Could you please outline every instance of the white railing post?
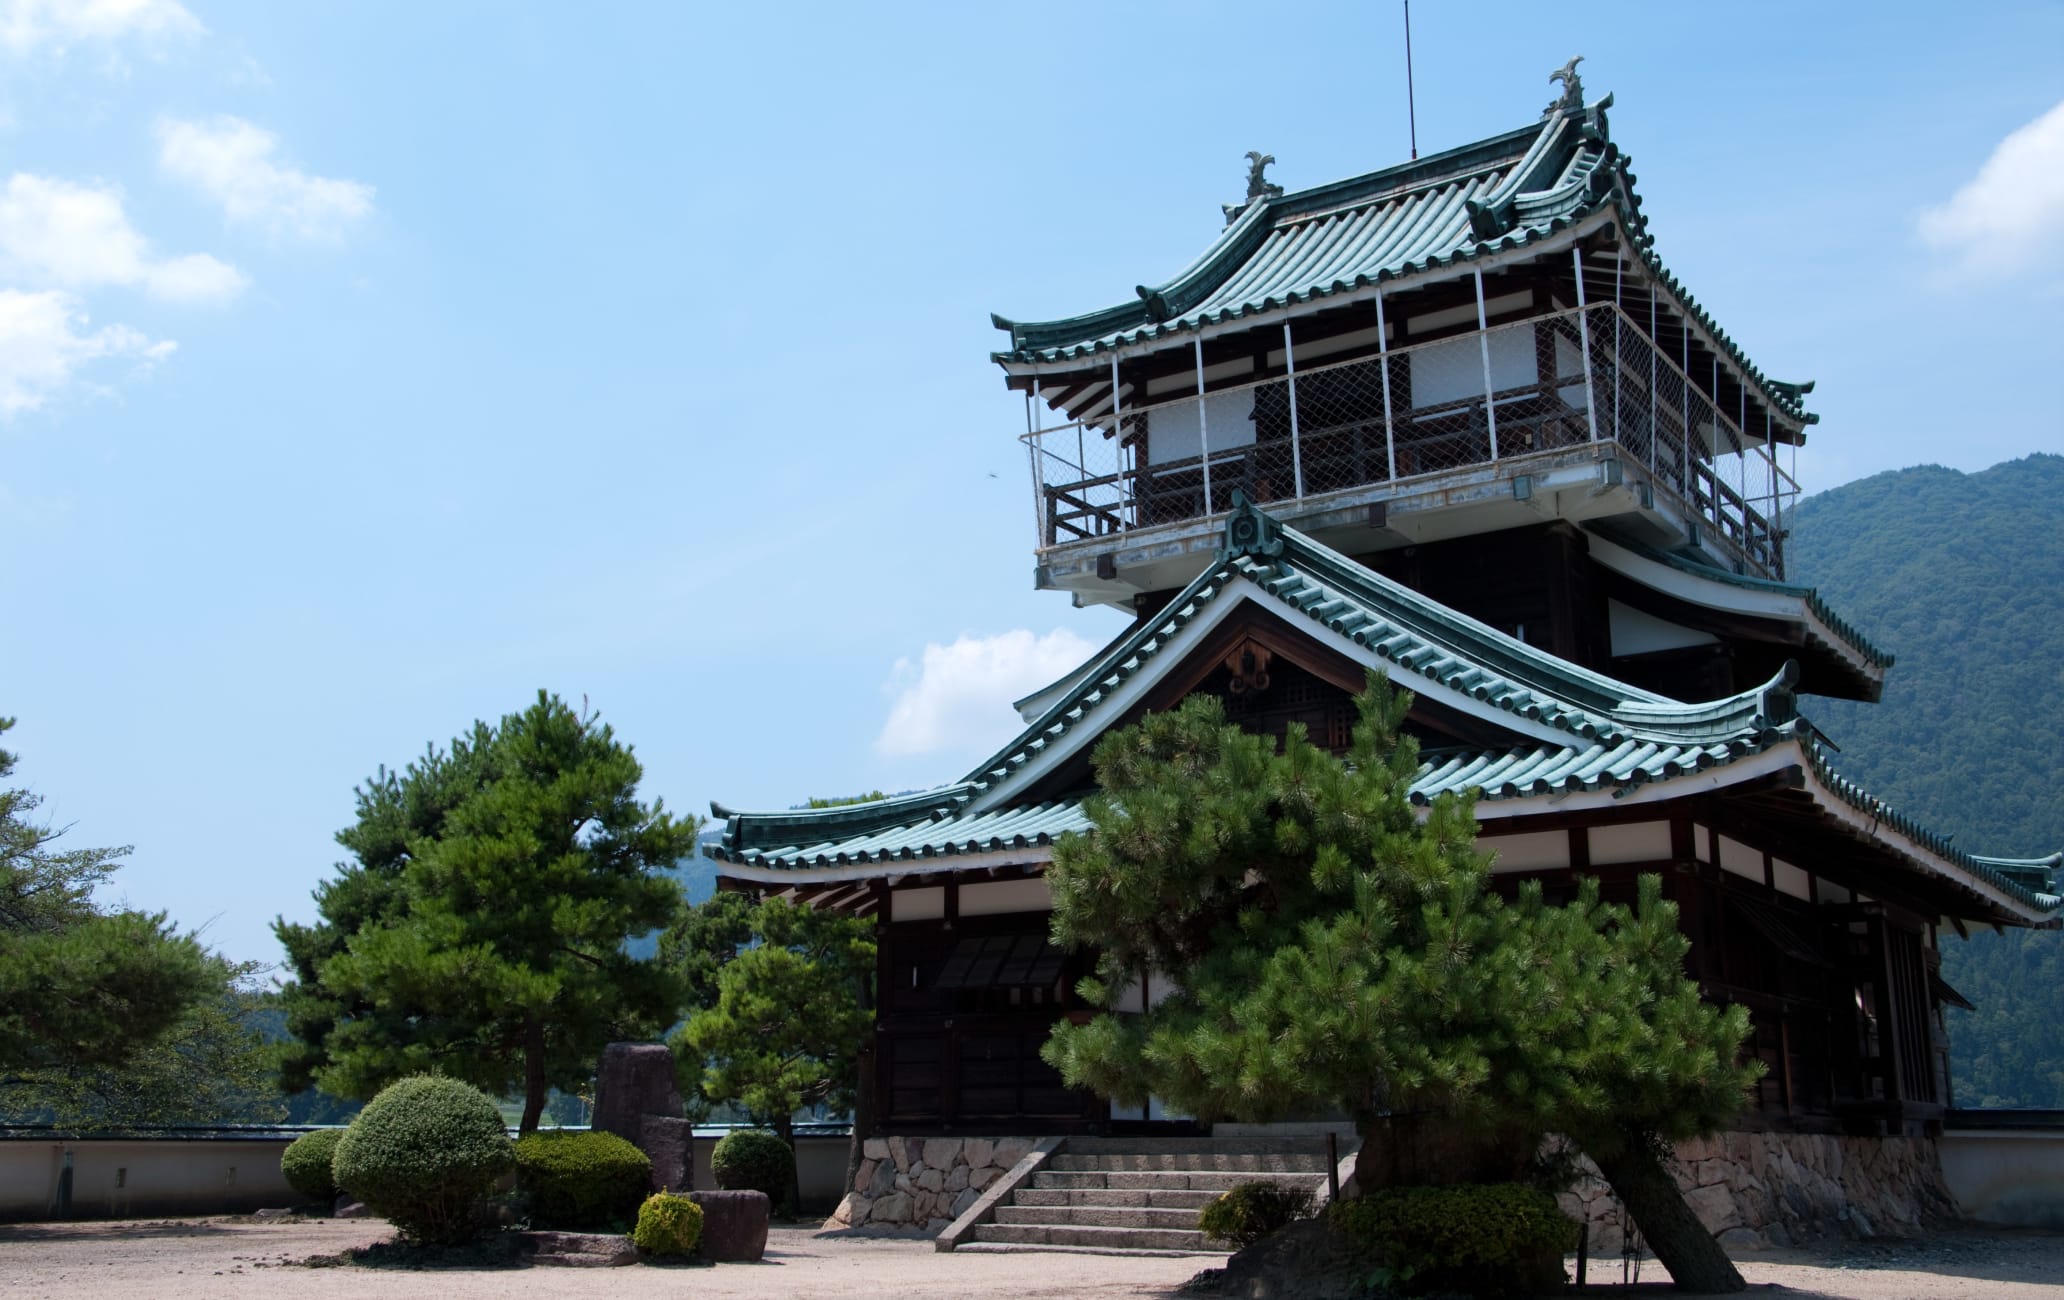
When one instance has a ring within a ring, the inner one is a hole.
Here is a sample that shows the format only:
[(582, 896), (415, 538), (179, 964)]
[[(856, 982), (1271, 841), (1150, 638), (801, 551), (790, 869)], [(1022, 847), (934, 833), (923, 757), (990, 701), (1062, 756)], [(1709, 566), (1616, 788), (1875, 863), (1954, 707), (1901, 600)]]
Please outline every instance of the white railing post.
[(1657, 382), (1658, 376), (1658, 350), (1656, 301), (1654, 280), (1652, 275), (1647, 284), (1650, 311), (1648, 338), (1649, 363), (1650, 451), (1649, 461), (1652, 474), (1658, 470), (1659, 456), (1656, 445), (1659, 439)]
[[(1127, 443), (1122, 425), (1122, 400), (1120, 390), (1120, 377), (1118, 357), (1114, 351), (1111, 360), (1112, 414), (1112, 438), (1118, 465), (1122, 468)], [(1137, 482), (1129, 482), (1121, 478), (1120, 502), (1132, 516), (1131, 526), (1138, 527), (1138, 503), (1133, 491)]]
[(1193, 340), (1196, 373), (1198, 414), (1204, 498), (1202, 516), (1212, 514), (1213, 500), (1207, 414), (1205, 395), (1205, 376), (1200, 337)]
[(1038, 547), (1042, 549), (1050, 544), (1047, 537), (1046, 499), (1039, 469), (1038, 421), (1035, 414), (1041, 391), (1041, 379), (1035, 374), (1026, 398), (1028, 465), (1031, 474), (1035, 505), (1035, 527)]
[(1614, 350), (1612, 373), (1614, 383), (1612, 423), (1616, 438), (1624, 441), (1629, 433), (1624, 424), (1623, 393), (1624, 356), (1622, 338), (1622, 323), (1624, 316), (1622, 281), (1625, 242), (1623, 238), (1615, 249), (1614, 300), (1613, 332)]
[(1384, 424), (1386, 447), (1388, 481), (1394, 482), (1397, 477), (1392, 399), (1392, 387), (1388, 359), (1387, 323), (1385, 317), (1383, 292), (1379, 286), (1376, 297), (1379, 337), (1378, 342), (1384, 409)]
[(1572, 247), (1572, 255), (1576, 288), (1584, 377), (1587, 401), (1586, 408), (1590, 438), (1595, 444), (1600, 438), (1597, 419), (1598, 391), (1595, 383), (1583, 266), (1580, 247)]
[(1286, 319), (1283, 324), (1290, 427), (1293, 457), (1293, 473), (1296, 497), (1301, 500), (1305, 494), (1301, 462), (1301, 451), (1293, 341), (1291, 323)]
[(1681, 319), (1681, 332), (1680, 336), (1682, 361), (1680, 369), (1684, 383), (1682, 403), (1683, 425), (1682, 441), (1683, 477), (1683, 489), (1688, 497), (1692, 490), (1691, 443), (1694, 432), (1691, 404), (1694, 398), (1694, 386), (1689, 374), (1689, 321)]
[(1487, 318), (1482, 271), (1479, 266), (1474, 272), (1480, 348), (1484, 384), (1490, 458), (1494, 462), (1500, 459), (1492, 373), (1487, 331)]

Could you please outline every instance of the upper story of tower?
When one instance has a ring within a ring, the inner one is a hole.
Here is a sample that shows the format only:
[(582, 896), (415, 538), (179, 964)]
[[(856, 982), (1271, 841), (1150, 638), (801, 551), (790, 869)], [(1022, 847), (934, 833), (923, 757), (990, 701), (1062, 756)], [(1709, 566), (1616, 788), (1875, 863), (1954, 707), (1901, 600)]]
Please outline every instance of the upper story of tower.
[(1010, 343), (993, 357), (1025, 400), (1038, 525), (1037, 582), (1084, 603), (1146, 608), (1211, 564), (1235, 492), (1335, 549), (1379, 566), (1448, 542), (1551, 526), (1753, 583), (1784, 579), (1786, 520), (1799, 488), (1786, 464), (1816, 418), (1801, 403), (1811, 386), (1767, 378), (1656, 258), (1627, 157), (1609, 139), (1606, 99), (1586, 104), (1571, 67), (1561, 96), (1537, 122), (1458, 149), (1293, 194), (1268, 183), (1255, 153), (1246, 203), (1227, 209), (1227, 228), (1186, 270), (1116, 306), (1050, 322), (995, 319)]

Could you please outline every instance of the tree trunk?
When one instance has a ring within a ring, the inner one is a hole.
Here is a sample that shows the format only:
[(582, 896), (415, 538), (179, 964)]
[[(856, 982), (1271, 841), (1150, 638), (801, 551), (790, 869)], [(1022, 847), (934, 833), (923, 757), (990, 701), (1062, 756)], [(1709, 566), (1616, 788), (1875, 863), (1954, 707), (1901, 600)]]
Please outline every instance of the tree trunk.
[(1667, 1170), (1646, 1146), (1635, 1144), (1610, 1159), (1593, 1153), (1593, 1160), (1629, 1212), (1659, 1262), (1667, 1269), (1678, 1290), (1697, 1293), (1725, 1293), (1745, 1291), (1747, 1284), (1712, 1234), (1705, 1229)]
[(786, 1115), (775, 1118), (772, 1126), (775, 1132), (791, 1151), (791, 1174), (786, 1207), (779, 1205), (772, 1207), (774, 1213), (792, 1216), (800, 1211), (799, 1163), (796, 1151), (793, 1116)]
[(525, 1102), (519, 1125), (519, 1134), (528, 1135), (537, 1130), (544, 1108), (548, 1091), (545, 1070), (546, 1043), (543, 1022), (533, 1017), (525, 1024)]

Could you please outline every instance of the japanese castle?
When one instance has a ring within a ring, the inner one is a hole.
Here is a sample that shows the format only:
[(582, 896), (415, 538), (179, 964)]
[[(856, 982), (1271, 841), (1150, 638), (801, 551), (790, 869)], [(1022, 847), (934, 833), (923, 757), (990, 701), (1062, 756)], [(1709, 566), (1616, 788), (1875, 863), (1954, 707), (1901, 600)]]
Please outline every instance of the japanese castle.
[[(1066, 1088), (1038, 1054), (1053, 1021), (1090, 1010), (1073, 992), (1089, 961), (1049, 944), (1045, 868), (1057, 836), (1088, 828), (1080, 807), (1098, 737), (1198, 691), (1220, 696), (1234, 720), (1268, 734), (1302, 722), (1316, 743), (1346, 748), (1355, 695), (1373, 668), (1414, 693), (1420, 796), (1470, 788), (1494, 874), (1541, 879), (1552, 901), (1594, 875), (1609, 898), (1631, 902), (1638, 874), (1660, 873), (1692, 942), (1688, 972), (1712, 1000), (1747, 1006), (1765, 1075), (1737, 1127), (1748, 1133), (1928, 1140), (1950, 1104), (1944, 1005), (1966, 1005), (1939, 975), (1938, 941), (1976, 926), (2055, 925), (2057, 858), (2013, 860), (1969, 854), (1846, 781), (1801, 696), (1877, 701), (1894, 659), (1787, 570), (1786, 537), (1812, 385), (1768, 377), (1661, 262), (1603, 100), (1586, 103), (1573, 71), (1542, 119), (1476, 143), (1331, 184), (1285, 194), (1253, 154), (1247, 193), (1215, 242), (1175, 277), (1066, 320), (994, 319), (1007, 341), (992, 358), (1023, 402), (1038, 514), (1037, 585), (1132, 614), (1130, 627), (1072, 675), (1019, 702), (1024, 731), (955, 782), (916, 794), (819, 811), (717, 812), (722, 883), (875, 918), (880, 936), (874, 1132), (885, 1137), (1195, 1134), (1194, 1124)], [(1151, 975), (1128, 998), (1156, 999)]]

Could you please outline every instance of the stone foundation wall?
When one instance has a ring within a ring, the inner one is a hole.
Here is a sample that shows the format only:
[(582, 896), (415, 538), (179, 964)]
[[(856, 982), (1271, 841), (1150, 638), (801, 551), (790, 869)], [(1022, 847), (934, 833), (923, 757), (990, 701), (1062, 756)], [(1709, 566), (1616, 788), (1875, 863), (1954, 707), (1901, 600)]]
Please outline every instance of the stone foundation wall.
[(945, 1228), (980, 1197), (981, 1193), (1034, 1148), (1033, 1138), (922, 1138), (898, 1137), (866, 1139), (854, 1186), (824, 1225), (827, 1229), (872, 1227), (883, 1228), (916, 1228), (935, 1233)]
[[(1936, 1141), (1931, 1138), (1870, 1138), (1778, 1133), (1732, 1132), (1678, 1144), (1672, 1172), (1700, 1220), (1728, 1247), (1790, 1245), (1828, 1234), (1862, 1237), (1911, 1235), (1958, 1214), (1943, 1181)], [(1574, 1189), (1559, 1198), (1565, 1212), (1590, 1225), (1590, 1251), (1594, 1257), (1618, 1255), (1622, 1248), (1622, 1206), (1588, 1159), (1579, 1162), (1582, 1175)]]

